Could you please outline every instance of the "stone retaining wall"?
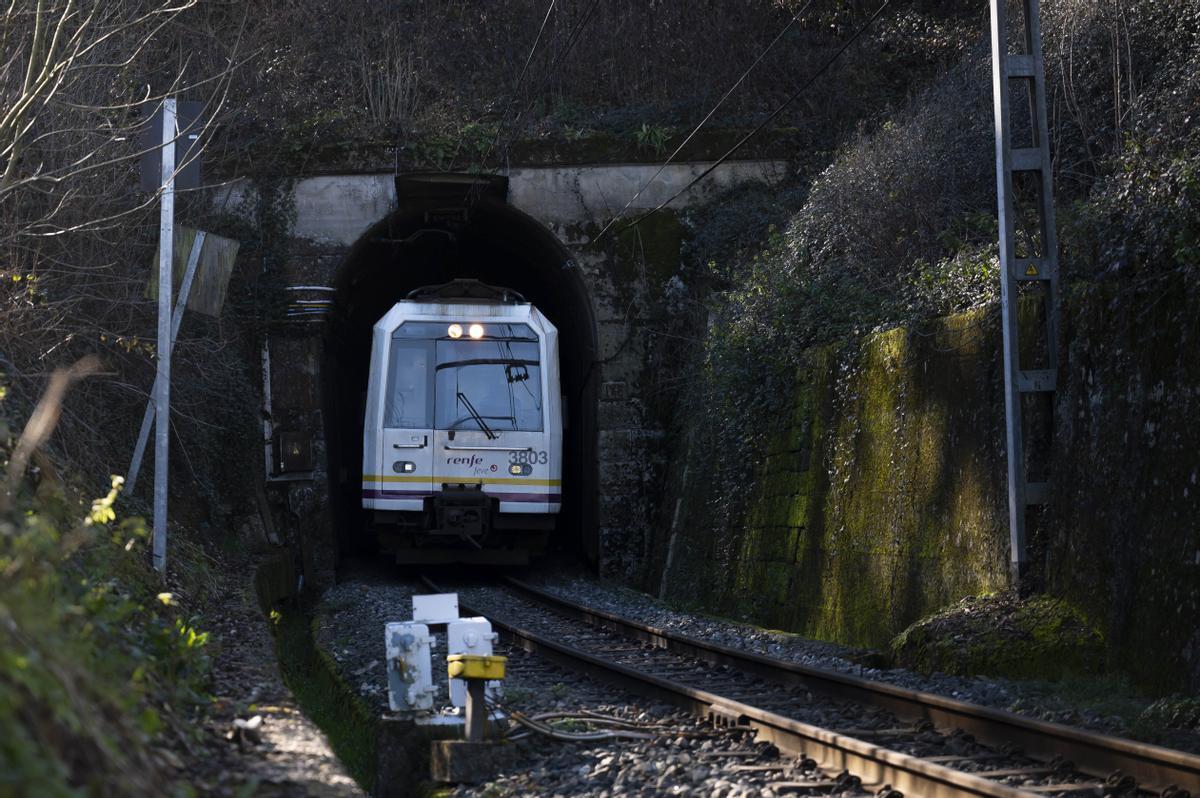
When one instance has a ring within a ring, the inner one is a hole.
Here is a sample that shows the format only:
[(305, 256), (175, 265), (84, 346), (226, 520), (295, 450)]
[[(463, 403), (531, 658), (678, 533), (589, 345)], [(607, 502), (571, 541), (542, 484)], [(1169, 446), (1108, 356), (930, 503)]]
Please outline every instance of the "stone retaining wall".
[[(708, 502), (722, 490), (705, 479), (705, 431), (691, 430), (692, 450), (671, 473), (658, 550), (666, 597), (845, 644), (879, 646), (917, 619), (963, 597), (1006, 588), (1008, 552), (1002, 376), (998, 312), (984, 309), (813, 350), (794, 378), (790, 415), (768, 420), (771, 442), (755, 467), (754, 487), (744, 515), (729, 528), (713, 528)], [(1195, 345), (1200, 316), (1195, 287), (1176, 282), (1124, 292), (1115, 286), (1070, 292), (1063, 311), (1064, 358), (1055, 412), (1054, 492), (1040, 543), (1049, 590), (1073, 600), (1104, 633), (1111, 663), (1132, 673), (1144, 684), (1162, 689), (1200, 686), (1200, 476), (1200, 349)]]

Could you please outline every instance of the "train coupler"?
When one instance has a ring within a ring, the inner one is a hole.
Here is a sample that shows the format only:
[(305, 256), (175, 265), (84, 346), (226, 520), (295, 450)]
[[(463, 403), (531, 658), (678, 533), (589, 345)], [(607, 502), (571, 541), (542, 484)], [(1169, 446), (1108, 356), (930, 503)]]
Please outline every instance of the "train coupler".
[(430, 533), (437, 535), (454, 535), (478, 546), (476, 539), (481, 538), (491, 530), (494, 500), (483, 491), (481, 485), (454, 485), (446, 484), (440, 493), (432, 499), (432, 506), (435, 529)]

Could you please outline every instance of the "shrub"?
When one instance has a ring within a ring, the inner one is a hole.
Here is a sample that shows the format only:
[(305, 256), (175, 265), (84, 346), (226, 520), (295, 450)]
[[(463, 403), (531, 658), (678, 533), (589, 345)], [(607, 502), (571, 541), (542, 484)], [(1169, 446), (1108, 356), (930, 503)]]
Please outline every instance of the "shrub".
[(0, 794), (49, 796), (87, 794), (161, 795), (173, 777), (167, 775), (169, 755), (153, 751), (189, 733), (180, 712), (203, 701), (208, 676), (207, 637), (183, 611), (173, 593), (165, 593), (145, 562), (146, 528), (140, 519), (118, 520), (113, 509), (122, 481), (114, 476), (110, 492), (88, 508), (45, 472), (38, 485), (22, 484), (0, 507), (0, 730)]
[[(697, 229), (690, 254), (692, 267), (708, 279), (687, 275), (687, 285), (712, 287), (704, 317), (695, 321), (696, 388), (680, 393), (686, 406), (680, 414), (723, 455), (710, 497), (715, 530), (739, 528), (739, 504), (749, 492), (769, 421), (786, 408), (796, 372), (813, 346), (883, 327), (996, 302), (999, 288), (989, 50), (981, 37), (954, 67), (881, 119), (863, 123), (808, 185), (783, 191), (741, 192), (725, 197)], [(1065, 0), (1042, 9), (1063, 281), (1119, 275), (1147, 280), (1180, 270), (1192, 274), (1200, 265), (1200, 84), (1200, 7), (1186, 0), (1138, 0), (1120, 6), (1100, 0)]]

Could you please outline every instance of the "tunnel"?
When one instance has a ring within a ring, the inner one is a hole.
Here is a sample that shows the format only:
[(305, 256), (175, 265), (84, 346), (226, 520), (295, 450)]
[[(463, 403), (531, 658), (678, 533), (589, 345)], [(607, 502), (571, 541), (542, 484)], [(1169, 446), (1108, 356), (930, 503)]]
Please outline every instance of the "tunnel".
[(368, 378), (372, 325), (413, 289), (469, 277), (518, 291), (558, 328), (560, 339), (560, 367), (565, 406), (563, 438), (563, 502), (551, 540), (551, 549), (576, 553), (594, 565), (598, 554), (596, 523), (598, 465), (596, 456), (597, 378), (596, 370), (597, 330), (592, 304), (583, 277), (558, 237), (533, 218), (506, 203), (507, 181), (504, 177), (440, 174), (401, 174), (396, 177), (397, 208), (360, 236), (335, 274), (335, 310), (324, 349), (323, 378), (323, 415), (333, 520), (338, 553), (370, 554), (373, 545), (361, 499), (362, 430)]

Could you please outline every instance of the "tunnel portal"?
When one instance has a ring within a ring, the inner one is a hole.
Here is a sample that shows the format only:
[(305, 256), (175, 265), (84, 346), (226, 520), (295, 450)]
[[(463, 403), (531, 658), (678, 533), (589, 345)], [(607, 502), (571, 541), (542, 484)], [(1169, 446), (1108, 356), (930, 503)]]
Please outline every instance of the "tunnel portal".
[(566, 401), (564, 438), (563, 505), (551, 544), (580, 553), (594, 563), (597, 551), (596, 524), (597, 467), (596, 450), (597, 380), (595, 376), (597, 328), (588, 288), (565, 247), (542, 224), (506, 203), (507, 184), (504, 178), (438, 174), (398, 176), (396, 180), (397, 208), (363, 234), (345, 257), (335, 277), (335, 312), (327, 333), (323, 368), (323, 403), (333, 517), (339, 552), (369, 550), (366, 513), (361, 509), (362, 430), (373, 324), (414, 288), (468, 277), (518, 291), (548, 317), (559, 330), (562, 388)]

